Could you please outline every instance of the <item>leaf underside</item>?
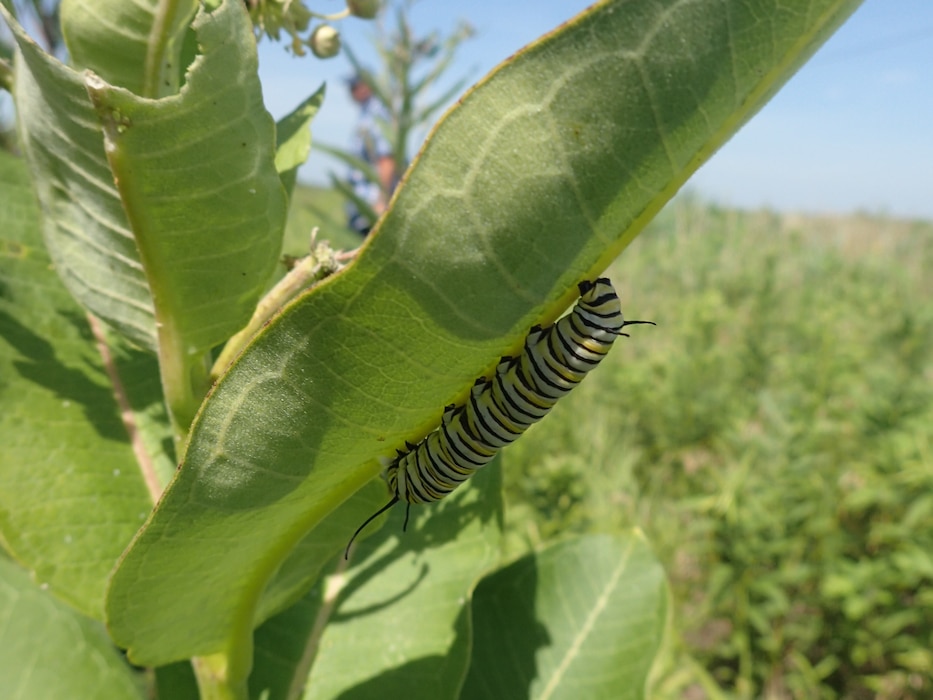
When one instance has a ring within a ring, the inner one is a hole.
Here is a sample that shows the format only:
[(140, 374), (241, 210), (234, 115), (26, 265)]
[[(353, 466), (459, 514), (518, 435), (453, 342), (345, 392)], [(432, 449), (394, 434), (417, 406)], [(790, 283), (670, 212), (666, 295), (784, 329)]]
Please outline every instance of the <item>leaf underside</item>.
[[(552, 321), (576, 295), (576, 282), (596, 276), (622, 250), (699, 165), (749, 118), (859, 3), (850, 0), (792, 1), (762, 0), (612, 0), (598, 4), (508, 61), (463, 98), (439, 125), (355, 264), (290, 305), (264, 329), (215, 388), (194, 424), (185, 463), (159, 507), (114, 575), (109, 610), (112, 633), (137, 661), (155, 664), (223, 649), (248, 636), (265, 585), (298, 541), (380, 471), (377, 457), (390, 456), (408, 440), (415, 441), (437, 424), (445, 404), (461, 401), (476, 377), (490, 371), (500, 356), (517, 352), (530, 325)], [(622, 338), (615, 352), (636, 341)]]
[(569, 540), (522, 559), (488, 577), (478, 586), (473, 603), (474, 641), (471, 668), (460, 697), (464, 700), (487, 698), (522, 698), (636, 700), (645, 697), (646, 680), (666, 630), (668, 595), (664, 571), (639, 532), (619, 536), (591, 536)]

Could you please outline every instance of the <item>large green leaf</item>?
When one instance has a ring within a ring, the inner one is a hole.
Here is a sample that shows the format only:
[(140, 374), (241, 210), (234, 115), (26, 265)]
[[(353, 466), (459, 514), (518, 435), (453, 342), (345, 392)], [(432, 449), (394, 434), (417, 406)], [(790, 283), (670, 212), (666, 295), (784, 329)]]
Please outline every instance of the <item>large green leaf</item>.
[(742, 124), (858, 4), (855, 0), (609, 0), (599, 4), (509, 61), (468, 94), (438, 127), (355, 264), (290, 305), (263, 330), (214, 389), (193, 428), (186, 461), (160, 505), (115, 572), (108, 609), (112, 632), (137, 660), (159, 663), (183, 656), (226, 650), (243, 665), (251, 617), (265, 583), (298, 540), (379, 471), (376, 456), (389, 456), (407, 440), (417, 440), (438, 423), (443, 405), (463, 398), (476, 377), (491, 370), (499, 356), (518, 350), (530, 325), (554, 319), (575, 295), (577, 281), (597, 275), (633, 238), (695, 169)]
[(272, 273), (280, 251), (286, 210), (285, 193), (275, 168), (275, 125), (262, 103), (255, 44), (248, 17), (242, 4), (229, 0), (211, 15), (202, 11), (193, 23), (202, 53), (188, 71), (187, 82), (179, 94), (153, 101), (89, 77), (85, 83), (103, 124), (106, 151), (156, 299), (159, 319), (175, 328), (191, 351), (206, 349), (224, 341), (247, 322)]
[[(86, 614), (101, 618), (106, 579), (114, 563), (153, 506), (114, 400), (114, 390), (91, 335), (87, 320), (56, 276), (41, 242), (35, 199), (23, 164), (7, 155), (0, 155), (0, 314), (0, 466), (0, 531), (5, 546), (42, 584)], [(145, 386), (145, 377), (157, 378), (152, 356), (123, 367), (127, 386)], [(153, 461), (160, 461), (156, 427), (141, 431), (152, 437)], [(134, 392), (136, 406), (146, 411), (144, 392)]]
[(123, 87), (141, 96), (157, 97), (176, 92), (184, 66), (179, 66), (182, 40), (188, 24), (198, 5), (196, 0), (161, 2), (157, 0), (140, 0), (132, 3), (121, 0), (61, 0), (60, 17), (63, 34), (71, 60), (80, 69), (90, 69), (109, 83)]
[(311, 145), (310, 123), (324, 102), (325, 86), (323, 85), (316, 92), (306, 99), (287, 115), (277, 122), (276, 129), (277, 148), (275, 159), (275, 164), (290, 199), (296, 181), (298, 168), (306, 161), (310, 153)]
[[(501, 537), (501, 476), (498, 466), (489, 466), (438, 507), (414, 507), (408, 531), (403, 533), (404, 507), (397, 507), (382, 530), (359, 547), (365, 561), (345, 571), (339, 566), (300, 602), (255, 630), (255, 663), (249, 681), (252, 698), (268, 690), (268, 700), (284, 700), (290, 687), (305, 688), (304, 698), (368, 697), (455, 698), (468, 666), (470, 643), (468, 608), (472, 587), (496, 559)], [(431, 669), (431, 680), (425, 681), (424, 669)], [(310, 677), (307, 669), (315, 661)]]
[(326, 700), (350, 696), (359, 700), (398, 697), (429, 700), (456, 699), (469, 665), (471, 645), (470, 601), (474, 585), (498, 560), (502, 526), (501, 473), (498, 461), (480, 471), (469, 484), (437, 506), (415, 506), (408, 533), (400, 533), (405, 516), (403, 506), (397, 506), (378, 535), (365, 542), (361, 548), (368, 557), (347, 576), (335, 615), (322, 635), (320, 652), (308, 679), (304, 700)]
[(141, 700), (144, 696), (141, 685), (121, 655), (115, 650), (101, 625), (82, 617), (37, 587), (26, 573), (4, 558), (0, 557), (0, 696), (6, 700), (28, 700), (66, 698), (73, 700)]
[(307, 675), (308, 656), (313, 652), (321, 630), (316, 628), (315, 623), (326, 610), (324, 598), (325, 579), (311, 589), (304, 597), (291, 607), (267, 621), (256, 630), (254, 637), (254, 664), (249, 679), (249, 697), (264, 700), (294, 700), (295, 695), (290, 693), (292, 686), (303, 685)]
[(266, 586), (254, 616), (255, 622), (261, 622), (288, 607), (319, 578), (326, 566), (333, 563), (334, 554), (338, 549), (342, 552), (352, 533), (358, 525), (386, 502), (386, 490), (384, 485), (373, 481), (339, 506), (312, 531), (308, 533), (298, 542), (278, 568), (274, 576)]
[(104, 153), (101, 129), (86, 92), (82, 77), (48, 55), (27, 36), (1, 5), (0, 11), (10, 26), (19, 47), (16, 64), (14, 89), (22, 147), (30, 168), (43, 216), (43, 234), (56, 269), (70, 291), (81, 303), (139, 345), (155, 350), (157, 346), (153, 305), (145, 274)]
[(110, 85), (95, 74), (80, 75), (43, 53), (10, 19), (23, 60), (18, 61), (16, 98), (24, 146), (45, 216), (46, 239), (57, 268), (76, 297), (91, 310), (146, 347), (159, 347), (164, 376), (171, 376), (175, 366), (227, 339), (247, 322), (272, 273), (280, 250), (286, 210), (285, 193), (275, 169), (275, 124), (262, 105), (255, 42), (243, 3), (229, 1), (212, 13), (202, 11), (194, 23), (201, 53), (188, 70), (186, 84), (178, 94), (154, 101)]
[(474, 640), (470, 670), (461, 699), (520, 698), (635, 700), (645, 697), (647, 678), (667, 627), (668, 593), (663, 569), (639, 532), (623, 536), (591, 536), (570, 540), (524, 558), (486, 578), (477, 588), (473, 603)]

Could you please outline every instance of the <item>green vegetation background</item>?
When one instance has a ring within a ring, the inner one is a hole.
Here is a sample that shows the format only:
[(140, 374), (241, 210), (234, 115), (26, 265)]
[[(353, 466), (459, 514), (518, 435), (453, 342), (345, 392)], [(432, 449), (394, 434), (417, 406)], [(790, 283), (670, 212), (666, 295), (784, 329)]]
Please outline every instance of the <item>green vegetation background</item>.
[[(635, 327), (591, 378), (503, 455), (511, 548), (516, 556), (548, 539), (576, 532), (612, 532), (635, 524), (644, 529), (665, 563), (676, 596), (673, 641), (659, 687), (663, 697), (687, 697), (702, 689), (706, 697), (919, 698), (933, 695), (933, 297), (933, 224), (865, 215), (815, 218), (726, 211), (681, 195), (654, 221), (609, 272), (621, 294), (626, 317), (655, 320), (657, 328)], [(343, 230), (340, 197), (331, 191), (306, 188), (297, 194), (285, 252), (301, 255), (313, 224), (337, 247), (353, 248), (361, 240)]]

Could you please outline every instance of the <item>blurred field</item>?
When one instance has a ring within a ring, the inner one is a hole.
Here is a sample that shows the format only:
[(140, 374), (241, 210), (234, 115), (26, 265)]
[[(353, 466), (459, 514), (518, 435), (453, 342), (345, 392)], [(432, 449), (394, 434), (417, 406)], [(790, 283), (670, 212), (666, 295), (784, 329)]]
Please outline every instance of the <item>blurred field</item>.
[(933, 292), (933, 225), (865, 216), (818, 218), (718, 210), (685, 197), (673, 203), (608, 271), (620, 290), (627, 317), (655, 320), (658, 327), (634, 327), (592, 377), (503, 455), (514, 551), (569, 532), (610, 531), (636, 524), (646, 531), (667, 567), (676, 599), (672, 651), (661, 671), (658, 698), (933, 698)]
[[(574, 532), (615, 531), (637, 525), (647, 533), (667, 567), (676, 604), (670, 649), (659, 670), (656, 698), (933, 698), (933, 273), (933, 224), (862, 215), (820, 218), (721, 210), (687, 197), (672, 203), (608, 271), (621, 293), (626, 317), (655, 320), (657, 327), (635, 326), (589, 379), (504, 454), (511, 555)], [(300, 253), (311, 225), (321, 220), (322, 236), (338, 246), (355, 247), (359, 239), (341, 232), (340, 204), (331, 192), (302, 192), (289, 237)]]
[(350, 250), (359, 246), (363, 241), (362, 237), (346, 228), (343, 199), (335, 190), (298, 185), (295, 189), (288, 219), (283, 252), (288, 255), (299, 256), (307, 254), (309, 238), (312, 228), (319, 227), (318, 240), (328, 240), (334, 249)]

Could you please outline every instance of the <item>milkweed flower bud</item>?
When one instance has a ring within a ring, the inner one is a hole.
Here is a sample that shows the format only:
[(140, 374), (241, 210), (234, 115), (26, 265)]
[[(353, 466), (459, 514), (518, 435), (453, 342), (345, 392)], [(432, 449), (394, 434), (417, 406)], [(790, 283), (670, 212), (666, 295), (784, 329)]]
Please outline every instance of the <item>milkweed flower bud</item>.
[(346, 0), (346, 4), (351, 14), (357, 17), (365, 19), (371, 19), (375, 17), (379, 10), (381, 5), (380, 0)]
[(332, 27), (326, 24), (322, 24), (316, 27), (308, 39), (308, 44), (313, 54), (319, 58), (330, 58), (335, 56), (339, 53), (341, 45), (339, 33)]

